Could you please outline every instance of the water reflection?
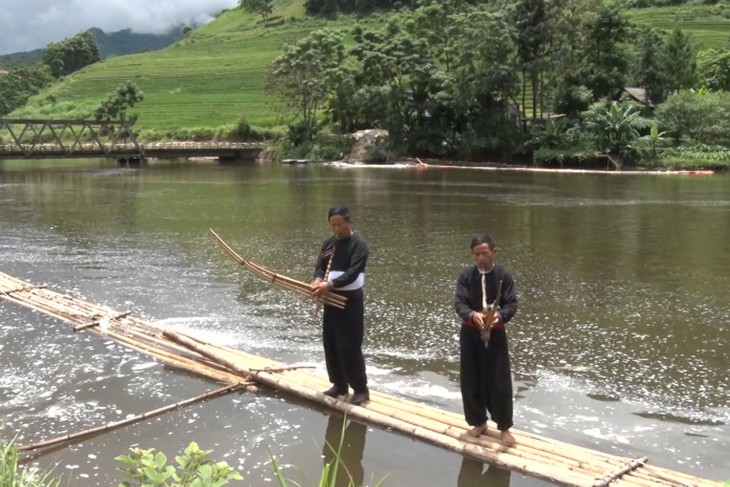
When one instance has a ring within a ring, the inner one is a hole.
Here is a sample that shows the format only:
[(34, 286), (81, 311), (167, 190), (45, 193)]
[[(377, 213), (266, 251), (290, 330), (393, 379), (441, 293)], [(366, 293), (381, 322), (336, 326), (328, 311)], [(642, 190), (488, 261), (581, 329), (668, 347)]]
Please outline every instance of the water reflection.
[(484, 471), (485, 464), (464, 456), (457, 480), (457, 487), (510, 487), (511, 471), (490, 464), (486, 464), (488, 468)]
[(363, 424), (352, 420), (348, 423), (346, 418), (334, 414), (329, 416), (323, 449), (323, 465), (332, 464), (331, 471), (335, 469), (334, 463), (338, 447), (340, 447), (339, 462), (335, 484), (327, 483), (339, 487), (347, 487), (351, 485), (358, 487), (362, 486), (364, 478), (363, 457), (367, 427)]

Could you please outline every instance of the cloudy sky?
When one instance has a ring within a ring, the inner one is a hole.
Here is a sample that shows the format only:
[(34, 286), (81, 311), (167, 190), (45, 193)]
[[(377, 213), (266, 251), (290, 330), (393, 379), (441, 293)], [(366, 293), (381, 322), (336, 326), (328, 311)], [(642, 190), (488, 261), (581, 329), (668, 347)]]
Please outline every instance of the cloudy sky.
[(209, 21), (212, 15), (224, 8), (229, 8), (238, 4), (237, 0), (0, 0), (0, 54), (43, 48), (50, 42), (57, 41), (95, 26), (109, 33), (127, 28), (143, 33), (163, 32), (172, 26)]

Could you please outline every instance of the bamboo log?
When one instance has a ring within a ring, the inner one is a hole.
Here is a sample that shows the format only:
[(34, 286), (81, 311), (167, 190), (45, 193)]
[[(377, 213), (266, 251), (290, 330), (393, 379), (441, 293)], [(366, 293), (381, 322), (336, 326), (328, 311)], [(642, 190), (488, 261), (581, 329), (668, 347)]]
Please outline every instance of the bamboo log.
[(231, 385), (225, 386), (177, 403), (166, 406), (138, 415), (119, 421), (108, 423), (102, 426), (63, 436), (54, 438), (31, 444), (17, 446), (18, 451), (28, 451), (68, 442), (97, 433), (108, 431), (127, 425), (154, 417), (169, 411), (197, 402), (212, 398), (232, 391), (246, 385), (246, 383), (238, 383)]

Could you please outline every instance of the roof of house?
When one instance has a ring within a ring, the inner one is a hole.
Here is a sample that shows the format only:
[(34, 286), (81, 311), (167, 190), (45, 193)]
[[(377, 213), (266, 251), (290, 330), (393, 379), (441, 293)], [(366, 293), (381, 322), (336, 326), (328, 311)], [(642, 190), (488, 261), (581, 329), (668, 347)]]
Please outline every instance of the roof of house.
[(653, 106), (653, 103), (648, 99), (647, 92), (645, 88), (635, 87), (624, 87), (624, 91), (637, 101), (644, 104), (649, 106)]

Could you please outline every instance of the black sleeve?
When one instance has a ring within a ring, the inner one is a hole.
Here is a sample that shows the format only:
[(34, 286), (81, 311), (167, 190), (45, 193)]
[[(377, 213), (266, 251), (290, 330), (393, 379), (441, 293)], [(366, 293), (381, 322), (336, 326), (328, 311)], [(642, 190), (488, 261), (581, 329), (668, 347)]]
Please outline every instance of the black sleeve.
[(332, 246), (331, 239), (326, 239), (323, 244), (319, 255), (317, 261), (314, 274), (314, 279), (323, 279), (326, 271), (328, 260), (329, 262), (329, 254), (325, 255), (326, 251)]
[(508, 323), (516, 313), (518, 308), (518, 303), (517, 292), (514, 280), (512, 276), (509, 272), (505, 272), (503, 278), (502, 289), (502, 293), (499, 305), (500, 307), (499, 314), (500, 312), (501, 323)]
[(467, 320), (471, 320), (472, 315), (474, 310), (472, 308), (469, 302), (469, 278), (468, 280), (469, 271), (465, 270), (459, 277), (457, 281), (455, 296), (455, 308), (456, 312), (461, 319)]
[(369, 255), (369, 250), (367, 244), (363, 238), (353, 238), (351, 246), (349, 250), (351, 254), (349, 267), (344, 273), (332, 281), (332, 286), (335, 288), (339, 288), (344, 287), (354, 282), (360, 274), (364, 272)]

